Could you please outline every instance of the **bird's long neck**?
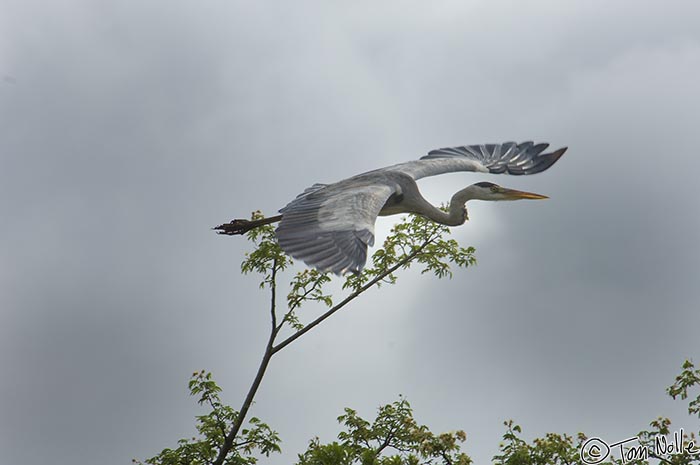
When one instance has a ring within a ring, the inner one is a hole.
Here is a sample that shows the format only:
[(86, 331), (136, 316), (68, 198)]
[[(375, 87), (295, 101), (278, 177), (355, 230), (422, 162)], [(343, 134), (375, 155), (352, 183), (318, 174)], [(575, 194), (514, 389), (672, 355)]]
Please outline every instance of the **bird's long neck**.
[(450, 201), (447, 212), (428, 204), (431, 208), (427, 208), (422, 213), (430, 219), (436, 222), (450, 226), (458, 226), (464, 224), (467, 218), (465, 207), (466, 201), (477, 198), (477, 196), (472, 186), (470, 186), (459, 191), (453, 195)]

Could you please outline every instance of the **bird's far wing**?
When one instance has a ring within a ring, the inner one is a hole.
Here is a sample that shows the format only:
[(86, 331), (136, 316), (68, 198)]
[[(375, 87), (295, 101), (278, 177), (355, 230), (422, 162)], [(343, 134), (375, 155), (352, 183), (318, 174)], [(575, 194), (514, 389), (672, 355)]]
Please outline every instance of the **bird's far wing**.
[(382, 207), (397, 188), (388, 184), (354, 180), (352, 178), (330, 185), (315, 185), (308, 189), (280, 211), (282, 219), (276, 233), (280, 247), (289, 255), (321, 271), (329, 271), (339, 275), (348, 271), (359, 272), (366, 263), (368, 246), (372, 246), (374, 242), (374, 223)]
[(535, 144), (531, 141), (517, 144), (513, 141), (501, 144), (471, 145), (433, 150), (419, 160), (395, 165), (388, 169), (402, 172), (411, 176), (415, 179), (451, 172), (464, 171), (486, 172), (496, 174), (506, 173), (513, 175), (525, 175), (538, 173), (547, 169), (552, 165), (563, 155), (567, 148), (561, 148), (553, 152), (543, 153), (549, 144), (545, 143)]

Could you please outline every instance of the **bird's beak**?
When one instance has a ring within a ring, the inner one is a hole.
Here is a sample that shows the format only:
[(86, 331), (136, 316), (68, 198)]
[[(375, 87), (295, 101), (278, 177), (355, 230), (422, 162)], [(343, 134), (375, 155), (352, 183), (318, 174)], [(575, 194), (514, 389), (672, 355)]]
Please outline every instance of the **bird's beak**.
[(542, 195), (534, 193), (522, 191), (511, 189), (506, 189), (504, 188), (502, 192), (508, 200), (527, 199), (548, 199), (549, 197)]

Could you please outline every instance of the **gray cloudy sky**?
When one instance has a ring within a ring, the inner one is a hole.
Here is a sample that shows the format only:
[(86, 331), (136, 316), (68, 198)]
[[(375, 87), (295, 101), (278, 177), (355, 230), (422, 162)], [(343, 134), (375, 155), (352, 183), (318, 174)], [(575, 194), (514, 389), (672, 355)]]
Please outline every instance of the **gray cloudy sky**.
[[(413, 403), (418, 420), (439, 431), (461, 428), (469, 434), (464, 449), (482, 464), (496, 452), (504, 419), (515, 418), (530, 437), (551, 431), (599, 435), (612, 441), (630, 437), (658, 415), (671, 415), (679, 426), (698, 427), (664, 392), (686, 357), (699, 357), (699, 236), (697, 127), (700, 120), (700, 4), (689, 1), (451, 1), (439, 2), (67, 1), (0, 0), (0, 409), (0, 448), (3, 465), (100, 463), (114, 465), (149, 456), (191, 434), (197, 409), (185, 388), (192, 370), (210, 369), (224, 389), (224, 399), (237, 407), (256, 369), (267, 329), (267, 296), (237, 270), (247, 244), (240, 238), (217, 237), (208, 227), (259, 209), (271, 215), (307, 186), (418, 157), (434, 148), (459, 144), (533, 139), (571, 148), (562, 160), (545, 174), (520, 178), (461, 173), (420, 181), (426, 197), (439, 204), (464, 185), (483, 180), (551, 195), (550, 201), (471, 205), (469, 223), (453, 232), (462, 244), (476, 246), (479, 265), (443, 282), (408, 273), (396, 286), (373, 292), (280, 354), (273, 362), (253, 411), (280, 431), (285, 453), (264, 463), (288, 464), (315, 434), (329, 441), (338, 431), (334, 418), (348, 405), (367, 416), (402, 393)], [(378, 243), (395, 219), (380, 219)]]

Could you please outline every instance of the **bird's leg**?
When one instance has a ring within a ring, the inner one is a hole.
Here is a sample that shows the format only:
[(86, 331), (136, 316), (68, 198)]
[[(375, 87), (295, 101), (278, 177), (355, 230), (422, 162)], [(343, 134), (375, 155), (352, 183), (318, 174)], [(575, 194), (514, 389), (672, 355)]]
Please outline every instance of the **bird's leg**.
[(217, 226), (212, 229), (223, 235), (241, 235), (253, 229), (263, 225), (273, 223), (281, 220), (282, 216), (278, 215), (273, 217), (256, 220), (239, 219), (235, 219), (228, 223)]

